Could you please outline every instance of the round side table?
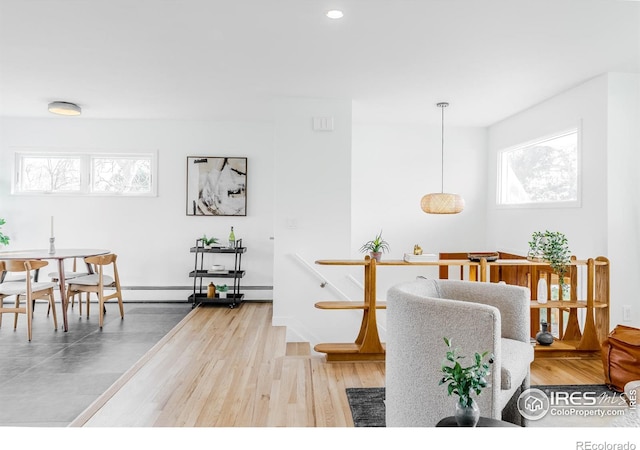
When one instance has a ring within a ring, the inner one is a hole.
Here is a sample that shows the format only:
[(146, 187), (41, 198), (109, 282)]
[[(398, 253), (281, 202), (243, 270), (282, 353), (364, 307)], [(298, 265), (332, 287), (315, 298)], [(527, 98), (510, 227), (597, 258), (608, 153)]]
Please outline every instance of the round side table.
[[(490, 418), (484, 417), (480, 417), (478, 422), (477, 427), (520, 427), (512, 423)], [(435, 427), (456, 427), (458, 426), (454, 416), (450, 416), (444, 418), (437, 423)]]

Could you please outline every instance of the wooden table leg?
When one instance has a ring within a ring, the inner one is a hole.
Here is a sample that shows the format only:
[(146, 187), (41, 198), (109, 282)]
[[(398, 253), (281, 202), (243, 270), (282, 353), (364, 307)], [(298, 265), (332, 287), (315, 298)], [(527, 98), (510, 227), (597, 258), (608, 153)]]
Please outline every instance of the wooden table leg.
[(363, 316), (363, 322), (362, 326), (365, 330), (361, 330), (362, 340), (359, 342), (360, 346), (360, 353), (365, 354), (369, 354), (384, 355), (385, 351), (380, 340), (377, 326), (376, 311), (376, 261), (372, 259), (369, 265), (365, 266), (365, 302), (368, 302), (368, 306)]

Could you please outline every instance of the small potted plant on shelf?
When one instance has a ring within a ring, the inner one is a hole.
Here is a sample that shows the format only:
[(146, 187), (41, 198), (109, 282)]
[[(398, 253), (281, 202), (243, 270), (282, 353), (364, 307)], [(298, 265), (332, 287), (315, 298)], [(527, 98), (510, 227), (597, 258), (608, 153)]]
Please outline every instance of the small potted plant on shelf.
[(205, 248), (211, 248), (213, 244), (214, 244), (218, 243), (218, 239), (214, 237), (208, 238), (207, 237), (205, 233), (201, 239)]
[(229, 287), (225, 284), (221, 285), (215, 285), (217, 293), (218, 291), (219, 298), (227, 298), (228, 288)]
[(360, 251), (365, 253), (369, 252), (372, 258), (379, 262), (381, 258), (382, 253), (389, 251), (389, 245), (386, 241), (382, 239), (382, 230), (374, 239), (367, 242), (360, 248)]
[(546, 230), (545, 232), (534, 232), (529, 243), (528, 259), (547, 262), (559, 278), (559, 283), (561, 287), (565, 284), (564, 279), (568, 271), (571, 260), (571, 254), (568, 245), (568, 241), (565, 235), (560, 232), (554, 232)]
[[(9, 243), (10, 238), (4, 234), (0, 231), (0, 244), (4, 245), (8, 245)], [(2, 218), (0, 218), (0, 226), (4, 225), (7, 222)]]
[(459, 361), (465, 357), (458, 355), (459, 349), (452, 347), (452, 341), (445, 337), (444, 340), (447, 346), (446, 358), (442, 365), (443, 376), (440, 380), (439, 385), (448, 383), (447, 390), (449, 396), (455, 394), (459, 397), (456, 403), (455, 419), (459, 426), (475, 427), (479, 419), (480, 413), (472, 394), (480, 395), (483, 388), (488, 386), (487, 376), (490, 375), (490, 366), (493, 362), (493, 355), (488, 355), (488, 352), (479, 353), (475, 353), (473, 364), (467, 367), (462, 367)]

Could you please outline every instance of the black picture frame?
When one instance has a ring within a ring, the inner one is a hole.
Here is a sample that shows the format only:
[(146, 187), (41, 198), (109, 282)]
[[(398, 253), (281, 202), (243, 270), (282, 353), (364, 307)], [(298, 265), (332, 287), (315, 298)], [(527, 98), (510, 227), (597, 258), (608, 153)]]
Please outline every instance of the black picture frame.
[(247, 216), (247, 157), (195, 156), (187, 156), (187, 182), (186, 195), (187, 199), (186, 212), (187, 216)]

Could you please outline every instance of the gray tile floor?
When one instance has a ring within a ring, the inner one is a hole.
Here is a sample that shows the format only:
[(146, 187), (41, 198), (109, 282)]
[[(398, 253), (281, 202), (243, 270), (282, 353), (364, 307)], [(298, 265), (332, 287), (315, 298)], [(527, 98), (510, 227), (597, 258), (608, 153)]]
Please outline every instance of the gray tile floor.
[(120, 319), (117, 303), (107, 303), (104, 327), (101, 331), (98, 326), (97, 305), (92, 304), (91, 317), (79, 317), (78, 307), (69, 310), (69, 332), (62, 331), (62, 318), (59, 312), (59, 330), (54, 332), (52, 318), (47, 316), (47, 305), (42, 303), (36, 305), (33, 326), (33, 338), (31, 342), (27, 342), (26, 321), (25, 315), (20, 315), (17, 330), (13, 328), (13, 314), (4, 314), (0, 331), (0, 426), (21, 427), (65, 427), (82, 412), (171, 329), (191, 311), (191, 303), (125, 303), (125, 320)]

